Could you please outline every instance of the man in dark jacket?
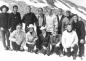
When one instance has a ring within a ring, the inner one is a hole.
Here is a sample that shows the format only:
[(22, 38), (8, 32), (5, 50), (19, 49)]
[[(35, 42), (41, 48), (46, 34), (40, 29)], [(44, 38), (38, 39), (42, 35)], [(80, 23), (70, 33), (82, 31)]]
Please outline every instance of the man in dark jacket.
[(39, 41), (40, 41), (42, 42), (38, 45), (40, 46), (41, 44), (41, 50), (43, 54), (49, 54), (50, 53), (49, 50), (50, 36), (48, 32), (46, 32), (46, 28), (45, 27), (41, 27), (40, 29), (42, 32), (39, 37)]
[[(62, 23), (64, 18), (63, 11), (60, 7), (59, 10), (57, 17), (58, 23), (58, 28), (59, 40), (61, 40), (62, 30)], [(60, 45), (60, 53), (61, 51), (60, 55), (64, 54), (63, 53), (63, 48), (61, 43)]]
[(31, 12), (31, 7), (30, 6), (26, 7), (28, 8), (28, 13), (24, 15), (22, 20), (23, 22), (24, 24), (25, 22), (25, 32), (28, 32), (28, 30), (27, 26), (29, 26), (29, 24), (33, 24), (34, 26), (34, 22), (37, 26), (37, 21), (38, 21), (34, 13)]
[(59, 12), (57, 16), (58, 24), (58, 34), (62, 34), (62, 22), (64, 18), (64, 16), (62, 12), (62, 10), (63, 9), (59, 8)]
[(84, 55), (84, 52), (85, 48), (84, 50), (85, 38), (85, 26), (83, 22), (84, 21), (78, 21), (78, 17), (79, 16), (75, 15), (73, 17), (74, 22), (73, 23), (74, 30), (75, 29), (79, 39), (78, 43), (79, 47), (79, 57), (81, 57), (81, 59), (82, 59)]
[(13, 7), (13, 12), (11, 13), (9, 18), (10, 22), (9, 27), (10, 25), (10, 31), (12, 32), (16, 29), (16, 25), (22, 22), (21, 20), (21, 16), (19, 12), (16, 11), (18, 11), (18, 7), (19, 6), (15, 5)]
[(43, 13), (43, 9), (41, 8), (38, 9), (38, 14), (37, 19), (38, 17), (37, 28), (37, 35), (39, 36), (41, 33), (40, 27), (41, 29), (41, 27), (46, 25), (46, 19), (44, 14)]
[[(1, 5), (0, 11), (1, 9), (0, 18), (0, 29), (2, 37), (3, 47), (4, 45), (5, 50), (9, 50), (10, 48), (9, 33), (9, 29), (8, 31), (9, 25), (9, 14), (6, 12), (10, 9), (5, 5), (3, 5), (2, 7)], [(6, 37), (8, 39), (5, 39), (5, 35)], [(6, 44), (7, 41), (7, 46)]]

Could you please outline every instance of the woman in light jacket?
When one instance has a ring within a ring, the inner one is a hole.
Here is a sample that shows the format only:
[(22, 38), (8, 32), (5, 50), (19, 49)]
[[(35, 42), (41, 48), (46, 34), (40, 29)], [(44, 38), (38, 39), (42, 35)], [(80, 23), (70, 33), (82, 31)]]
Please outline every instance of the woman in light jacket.
[(22, 30), (22, 26), (23, 25), (19, 24), (16, 26), (16, 30), (13, 31), (10, 35), (9, 39), (11, 42), (12, 46), (11, 46), (13, 50), (20, 51), (20, 50), (24, 50), (24, 48), (23, 48), (25, 44), (26, 40), (26, 35), (24, 31)]
[(34, 28), (33, 24), (30, 24), (28, 28), (29, 30), (26, 35), (26, 45), (28, 48), (28, 52), (32, 52), (36, 50), (36, 42), (38, 39), (37, 34), (34, 30)]
[(78, 48), (78, 37), (75, 31), (73, 30), (72, 29), (72, 25), (70, 24), (67, 25), (67, 30), (64, 31), (62, 35), (62, 41), (61, 41), (63, 48), (64, 52), (68, 55), (66, 56), (71, 56), (72, 55), (74, 60), (75, 59), (76, 59)]

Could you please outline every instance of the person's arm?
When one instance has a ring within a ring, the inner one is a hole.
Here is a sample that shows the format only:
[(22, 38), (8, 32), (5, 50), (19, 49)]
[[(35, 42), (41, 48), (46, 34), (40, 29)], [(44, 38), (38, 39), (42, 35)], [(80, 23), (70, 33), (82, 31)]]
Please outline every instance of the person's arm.
[(58, 24), (57, 17), (55, 17), (54, 20), (54, 24), (56, 28), (58, 28)]
[(9, 40), (15, 42), (16, 42), (15, 32), (16, 33), (14, 30), (10, 35)]
[(25, 25), (26, 27), (25, 20), (25, 16), (27, 15), (24, 15), (21, 21), (22, 21), (22, 26), (23, 26), (22, 28), (25, 32)]
[(24, 15), (22, 19), (22, 23), (25, 23), (25, 19), (26, 15)]
[(26, 37), (26, 44), (29, 40), (29, 36), (27, 32)]
[(26, 43), (26, 34), (24, 32), (23, 37), (23, 39), (21, 43), (22, 48)]
[(67, 34), (63, 32), (62, 37), (62, 38), (61, 42), (64, 49), (66, 49), (66, 38), (65, 34)]
[(33, 12), (33, 19), (37, 27), (38, 20), (35, 14)]
[(12, 25), (11, 26), (12, 22), (12, 14), (10, 13), (8, 17), (8, 29), (10, 29)]
[(72, 43), (71, 47), (74, 47), (74, 45), (78, 45), (78, 37), (75, 31), (74, 33), (74, 41)]
[(81, 36), (80, 34), (81, 38), (80, 43), (85, 43), (85, 26), (83, 22), (82, 21), (80, 27), (81, 25), (80, 31), (81, 29)]
[(21, 16), (20, 12), (18, 15), (19, 17), (19, 23), (22, 23)]

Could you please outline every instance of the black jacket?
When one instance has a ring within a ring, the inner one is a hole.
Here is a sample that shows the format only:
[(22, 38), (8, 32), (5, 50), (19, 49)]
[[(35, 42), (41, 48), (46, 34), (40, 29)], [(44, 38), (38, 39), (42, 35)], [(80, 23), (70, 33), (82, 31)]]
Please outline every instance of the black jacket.
[(30, 24), (38, 23), (36, 22), (38, 21), (37, 18), (34, 13), (30, 12), (32, 13), (29, 13), (25, 14), (22, 20), (26, 25), (27, 26)]
[(40, 33), (39, 39), (42, 43), (42, 46), (48, 47), (48, 46), (50, 42), (50, 37), (49, 32), (48, 34), (47, 32), (45, 37), (41, 34)]
[(9, 14), (7, 13), (0, 13), (0, 27), (4, 27), (2, 28), (7, 29), (9, 28)]
[(81, 39), (85, 39), (85, 26), (83, 22), (84, 21), (78, 21), (78, 22), (73, 24), (74, 29), (75, 29), (78, 36), (79, 40)]
[(62, 22), (64, 18), (64, 15), (62, 15), (61, 20), (59, 20), (59, 16), (57, 14), (58, 26), (58, 34), (62, 34)]
[(16, 27), (17, 24), (22, 23), (21, 18), (21, 16), (19, 12), (15, 13), (17, 14), (11, 13), (10, 14), (9, 20), (10, 22), (9, 26), (12, 27)]

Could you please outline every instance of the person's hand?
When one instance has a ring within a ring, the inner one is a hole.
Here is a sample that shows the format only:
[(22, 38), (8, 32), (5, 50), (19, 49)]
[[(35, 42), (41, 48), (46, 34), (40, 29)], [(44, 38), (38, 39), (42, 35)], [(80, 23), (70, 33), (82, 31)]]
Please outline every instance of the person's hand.
[(80, 43), (84, 43), (84, 40), (82, 39), (81, 38)]
[(67, 51), (66, 47), (65, 49), (64, 49), (66, 53)]
[(11, 29), (11, 27), (9, 30), (10, 33)]
[(4, 29), (2, 26), (1, 28), (2, 32)]
[(75, 46), (73, 45), (72, 43), (71, 48)]
[(44, 48), (46, 51), (47, 48), (43, 46), (43, 50)]
[(35, 38), (34, 41), (35, 41), (39, 38)]
[(71, 53), (73, 50), (73, 48), (71, 48)]
[(25, 49), (21, 46), (20, 49), (21, 50)]

